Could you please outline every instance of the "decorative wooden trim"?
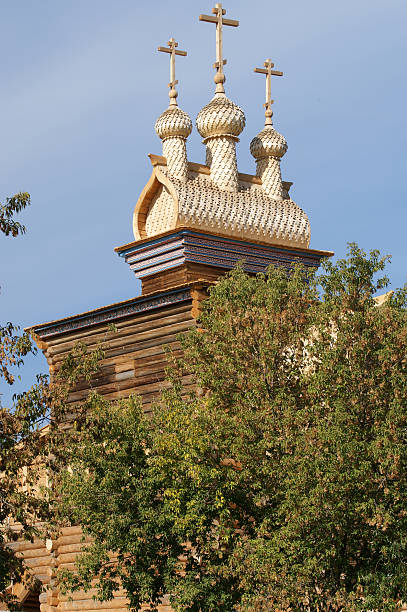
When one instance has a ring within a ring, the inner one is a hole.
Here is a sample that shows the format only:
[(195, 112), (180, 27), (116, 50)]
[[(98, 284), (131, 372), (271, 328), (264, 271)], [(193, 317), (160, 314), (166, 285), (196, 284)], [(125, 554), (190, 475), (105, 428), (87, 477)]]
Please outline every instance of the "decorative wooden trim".
[[(300, 263), (309, 268), (317, 268), (322, 258), (333, 255), (331, 252), (318, 251), (274, 245), (254, 243), (186, 229), (168, 232), (158, 237), (153, 237), (147, 241), (140, 241), (120, 250), (119, 255), (124, 258), (137, 277), (143, 280), (143, 288), (167, 288), (176, 280), (188, 281), (190, 277), (189, 272), (194, 274), (193, 265), (202, 267), (204, 277), (221, 276), (224, 272), (233, 268), (241, 261), (246, 272), (251, 273), (265, 272), (268, 266), (273, 265), (289, 268), (296, 263)], [(177, 276), (173, 273), (175, 269), (179, 271)]]
[(147, 296), (142, 296), (117, 304), (112, 305), (82, 314), (76, 315), (59, 320), (34, 326), (28, 329), (43, 342), (47, 339), (57, 335), (74, 331), (105, 323), (110, 323), (138, 313), (149, 311), (182, 302), (191, 300), (191, 292), (189, 286), (158, 293)]
[[(156, 176), (154, 168), (151, 176), (141, 193), (135, 206), (133, 216), (133, 233), (136, 239), (136, 240), (146, 238), (146, 234), (144, 229), (146, 216), (148, 209), (153, 198), (158, 189), (160, 184)], [(144, 227), (141, 227), (140, 221), (144, 220)]]
[[(237, 238), (233, 238), (224, 234), (212, 232), (207, 234), (189, 228), (185, 226), (181, 226), (176, 229), (176, 232), (188, 232), (217, 237), (234, 242), (241, 242), (246, 244), (250, 244), (290, 251), (300, 252), (317, 255), (321, 257), (332, 257), (335, 252), (324, 250), (309, 249), (300, 247), (290, 247), (282, 245), (275, 245), (257, 240), (247, 241), (241, 241)], [(174, 230), (170, 230), (145, 239), (130, 242), (114, 248), (114, 251), (120, 255), (118, 256), (124, 256), (125, 251), (129, 250), (142, 245), (148, 245), (152, 242), (174, 234)]]
[(153, 199), (161, 185), (164, 185), (172, 196), (174, 204), (174, 221), (171, 230), (175, 229), (179, 210), (179, 205), (178, 196), (171, 181), (159, 169), (157, 164), (153, 169), (152, 175), (141, 193), (134, 209), (133, 218), (133, 233), (136, 239), (137, 240), (147, 238), (145, 227), (147, 215), (150, 206)]
[[(235, 242), (246, 242), (244, 243), (274, 248), (292, 250), (300, 252), (307, 253), (314, 255), (319, 255), (321, 258), (326, 257), (332, 257), (335, 253), (332, 251), (322, 251), (315, 249), (306, 249), (299, 247), (292, 248), (290, 247), (270, 244), (269, 242), (262, 242), (259, 240), (253, 240), (249, 242), (246, 240), (241, 241), (237, 238), (233, 238), (217, 232), (212, 232), (206, 235), (214, 236)], [(174, 233), (173, 229), (161, 234), (140, 240), (135, 240), (114, 248), (115, 253), (116, 253), (121, 257), (123, 257), (126, 250), (132, 249), (140, 245), (148, 245), (153, 241), (170, 236)], [(199, 230), (193, 230), (184, 226), (179, 226), (176, 231), (179, 232), (187, 231), (188, 232), (199, 233)]]

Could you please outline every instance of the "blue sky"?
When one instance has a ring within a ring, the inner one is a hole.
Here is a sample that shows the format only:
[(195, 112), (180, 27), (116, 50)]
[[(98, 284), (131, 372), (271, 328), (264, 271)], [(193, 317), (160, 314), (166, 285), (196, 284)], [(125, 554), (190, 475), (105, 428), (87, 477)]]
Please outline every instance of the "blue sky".
[[(134, 0), (3, 0), (0, 4), (0, 71), (1, 97), (0, 200), (20, 190), (30, 191), (33, 205), (21, 218), (28, 230), (26, 235), (15, 239), (0, 238), (0, 321), (12, 320), (22, 326), (51, 320), (138, 295), (141, 287), (123, 261), (113, 251), (114, 247), (132, 240), (132, 209), (151, 171), (147, 153), (161, 153), (161, 144), (154, 131), (154, 121), (167, 106), (168, 56), (155, 51), (173, 35), (189, 56), (178, 60), (179, 104), (193, 119), (213, 95), (214, 26), (197, 21), (199, 13), (210, 13), (213, 4), (195, 0), (154, 1)], [(347, 241), (356, 241), (365, 249), (376, 248), (393, 255), (390, 273), (394, 287), (407, 281), (406, 223), (407, 79), (406, 0), (319, 0), (251, 1), (231, 0), (225, 4), (228, 17), (240, 20), (240, 28), (225, 28), (226, 94), (244, 109), (247, 123), (238, 146), (239, 171), (254, 173), (254, 162), (249, 153), (250, 140), (263, 126), (264, 78), (252, 72), (269, 56), (285, 77), (273, 80), (274, 126), (286, 136), (289, 148), (282, 164), (283, 179), (293, 181), (292, 196), (311, 218), (312, 248), (332, 250), (340, 257), (344, 255)], [(204, 162), (204, 148), (195, 129), (187, 144), (190, 161)], [(47, 369), (42, 356), (28, 364), (27, 375)]]

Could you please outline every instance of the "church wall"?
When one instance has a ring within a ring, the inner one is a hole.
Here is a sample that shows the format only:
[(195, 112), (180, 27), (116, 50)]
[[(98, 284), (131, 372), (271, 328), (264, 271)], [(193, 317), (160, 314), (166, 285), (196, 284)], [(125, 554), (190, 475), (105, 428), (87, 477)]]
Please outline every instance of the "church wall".
[(51, 559), (49, 553), (46, 548), (45, 542), (37, 538), (35, 538), (33, 542), (22, 540), (10, 543), (9, 546), (20, 556), (24, 558), (26, 566), (32, 571), (33, 575), (45, 585), (49, 584), (51, 576), (50, 567), (50, 563)]
[[(89, 351), (102, 348), (104, 352), (99, 371), (92, 379), (91, 384), (85, 381), (78, 383), (69, 397), (73, 416), (75, 403), (85, 399), (91, 388), (107, 399), (116, 400), (138, 394), (141, 398), (144, 411), (148, 414), (165, 385), (165, 370), (168, 365), (167, 348), (178, 357), (181, 353), (178, 335), (186, 332), (195, 325), (200, 303), (206, 294), (203, 288), (200, 284), (194, 287), (179, 287), (171, 291), (154, 293), (121, 303), (33, 328), (33, 333), (49, 364), (51, 380), (55, 377), (64, 360), (78, 342), (84, 343)], [(63, 569), (74, 569), (77, 556), (88, 539), (84, 541), (80, 526), (64, 527), (56, 540), (47, 540), (47, 546), (39, 540), (32, 543), (19, 541), (11, 545), (22, 553), (37, 577), (48, 589), (40, 594), (41, 612), (93, 612), (110, 609), (120, 612), (128, 610), (124, 592), (117, 592), (111, 602), (97, 602), (92, 598), (97, 595), (95, 590), (65, 594), (60, 593), (56, 584), (57, 571)], [(182, 378), (186, 392), (192, 388), (191, 377), (186, 375)], [(163, 600), (158, 612), (169, 612), (171, 608), (167, 600)]]
[[(196, 307), (194, 298), (192, 294), (182, 302), (173, 304), (145, 313), (138, 313), (120, 320), (114, 320), (98, 325), (90, 325), (80, 329), (53, 335), (40, 343), (49, 364), (51, 377), (55, 377), (64, 360), (78, 342), (85, 344), (89, 351), (103, 348), (104, 356), (100, 363), (100, 369), (91, 382), (91, 388), (110, 400), (125, 398), (134, 393), (140, 395), (145, 412), (151, 411), (152, 404), (166, 384), (164, 380), (168, 360), (166, 351), (170, 349), (175, 355), (180, 355), (180, 344), (177, 338), (178, 334), (185, 332), (195, 324)], [(85, 381), (77, 384), (74, 391), (69, 395), (69, 401), (74, 404), (85, 399), (89, 391), (89, 384)], [(185, 389), (191, 385), (190, 377), (184, 376)], [(110, 329), (113, 322), (115, 330)]]

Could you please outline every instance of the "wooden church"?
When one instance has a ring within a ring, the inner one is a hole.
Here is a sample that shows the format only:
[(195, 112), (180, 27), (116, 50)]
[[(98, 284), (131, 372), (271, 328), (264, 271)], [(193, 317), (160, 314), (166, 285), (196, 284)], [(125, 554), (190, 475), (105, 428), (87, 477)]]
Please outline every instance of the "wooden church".
[[(141, 396), (144, 408), (148, 412), (165, 384), (166, 346), (179, 351), (177, 336), (195, 325), (207, 288), (240, 260), (248, 273), (262, 272), (270, 265), (287, 267), (298, 261), (306, 266), (317, 267), (321, 259), (333, 253), (310, 249), (310, 224), (307, 215), (289, 196), (291, 183), (282, 180), (280, 162), (287, 150), (286, 140), (272, 125), (271, 77), (282, 75), (268, 58), (257, 71), (266, 77), (265, 126), (251, 141), (250, 150), (255, 160), (256, 172), (252, 175), (237, 172), (236, 144), (245, 126), (244, 111), (225, 95), (222, 26), (239, 26), (238, 21), (225, 18), (225, 10), (218, 3), (210, 15), (201, 15), (199, 20), (216, 24), (215, 95), (197, 114), (196, 126), (206, 148), (206, 165), (187, 161), (187, 140), (192, 130), (192, 119), (178, 106), (175, 75), (175, 58), (187, 53), (178, 49), (174, 39), (158, 50), (168, 53), (170, 58), (169, 106), (156, 121), (155, 129), (162, 142), (162, 155), (149, 155), (153, 173), (139, 196), (133, 215), (134, 241), (114, 249), (142, 282), (142, 294), (134, 298), (55, 321), (36, 325), (31, 329), (47, 359), (52, 376), (78, 340), (84, 343), (92, 350), (103, 340), (105, 356), (93, 388), (107, 398), (116, 399), (136, 393)], [(126, 598), (120, 595), (110, 602), (98, 603), (92, 599), (93, 593), (75, 592), (71, 598), (58, 592), (55, 576), (60, 568), (73, 568), (82, 540), (80, 527), (64, 528), (56, 541), (21, 542), (14, 545), (22, 554), (37, 578), (49, 588), (37, 595), (16, 586), (15, 591), (27, 611), (56, 612), (94, 611), (104, 609), (126, 610)], [(72, 403), (84, 399), (89, 391), (84, 382), (71, 396)], [(168, 602), (162, 601), (161, 612), (171, 610)], [(185, 386), (191, 383), (185, 375)]]

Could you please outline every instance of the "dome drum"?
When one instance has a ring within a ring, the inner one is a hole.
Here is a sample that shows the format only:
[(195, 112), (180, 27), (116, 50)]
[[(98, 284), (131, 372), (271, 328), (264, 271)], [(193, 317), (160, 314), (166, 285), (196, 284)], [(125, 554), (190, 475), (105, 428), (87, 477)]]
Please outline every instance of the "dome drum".
[(203, 138), (202, 143), (205, 144), (210, 140), (218, 138), (227, 138), (232, 140), (237, 143), (238, 142), (241, 140), (236, 136), (232, 134), (217, 134), (219, 135), (210, 136)]
[(236, 142), (239, 142), (239, 137), (245, 126), (245, 116), (243, 110), (222, 94), (216, 94), (209, 104), (202, 108), (196, 119), (196, 126), (207, 148), (206, 158), (209, 163), (211, 179), (219, 189), (230, 191), (238, 191), (238, 175), (236, 155)]

